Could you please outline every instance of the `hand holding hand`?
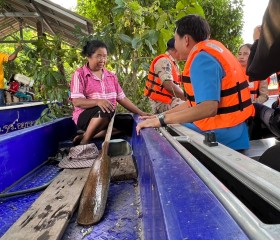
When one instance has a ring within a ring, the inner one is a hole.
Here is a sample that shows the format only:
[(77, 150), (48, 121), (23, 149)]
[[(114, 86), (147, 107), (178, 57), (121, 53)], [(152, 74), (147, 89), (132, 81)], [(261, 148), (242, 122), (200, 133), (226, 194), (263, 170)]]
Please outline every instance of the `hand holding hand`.
[(100, 99), (98, 100), (97, 101), (97, 106), (99, 106), (103, 112), (107, 112), (109, 113), (114, 111), (114, 105), (109, 101), (105, 99)]
[(153, 115), (150, 113), (141, 111), (139, 114), (141, 117), (139, 118), (141, 118), (145, 116), (149, 116)]

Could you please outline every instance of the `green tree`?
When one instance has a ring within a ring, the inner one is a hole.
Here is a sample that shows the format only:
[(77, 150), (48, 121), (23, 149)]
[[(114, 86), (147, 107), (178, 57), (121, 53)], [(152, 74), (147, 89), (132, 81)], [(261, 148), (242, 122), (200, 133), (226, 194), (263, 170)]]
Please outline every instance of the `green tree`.
[[(24, 53), (24, 51), (20, 51), (17, 57), (14, 61), (10, 62), (4, 63), (4, 74), (5, 80), (9, 81), (8, 80), (12, 74), (19, 73), (21, 73), (29, 77), (33, 77), (30, 74), (30, 66), (26, 66), (25, 62), (27, 57)], [(16, 41), (18, 42), (16, 43), (10, 43), (0, 44), (0, 51), (5, 53), (12, 54), (20, 42), (19, 32), (17, 32), (6, 38), (5, 40)], [(33, 39), (37, 36), (36, 35), (35, 31), (34, 31), (30, 29), (26, 29), (24, 33), (24, 37), (27, 39)]]
[[(78, 5), (77, 10), (79, 14), (86, 14), (85, 16), (96, 21), (94, 34), (87, 38), (97, 38), (102, 40), (107, 43), (111, 57), (108, 66), (116, 73), (125, 92), (131, 100), (143, 109), (148, 110), (147, 100), (143, 95), (144, 86), (149, 65), (154, 56), (166, 50), (166, 43), (174, 34), (174, 24), (176, 20), (188, 14), (199, 14), (204, 16), (203, 10), (197, 2), (193, 0), (184, 0), (171, 4), (166, 1), (135, 1), (129, 0), (103, 1), (86, 1), (78, 0)], [(82, 45), (86, 39), (81, 40)]]
[[(85, 60), (80, 55), (80, 50), (87, 40), (94, 39), (100, 39), (107, 43), (111, 57), (108, 63), (107, 67), (116, 73), (127, 96), (142, 109), (148, 111), (147, 99), (142, 95), (150, 62), (154, 56), (165, 51), (167, 42), (174, 34), (175, 21), (188, 14), (199, 14), (207, 19), (212, 31), (211, 37), (222, 42), (234, 52), (241, 43), (242, 15), (242, 0), (180, 0), (155, 0), (142, 0), (138, 1), (128, 0), (78, 0), (77, 12), (93, 21), (95, 29), (94, 34), (84, 37), (78, 28), (76, 34), (80, 41), (80, 45), (73, 48), (62, 43), (60, 36), (41, 38), (35, 43), (25, 45), (23, 54), (19, 54), (19, 61), (15, 61), (15, 66), (8, 68), (12, 71), (17, 71), (34, 78), (37, 97), (43, 100), (58, 101), (64, 103), (60, 105), (54, 104), (50, 105), (51, 113), (48, 118), (71, 113), (71, 104), (67, 103), (70, 78), (75, 69), (83, 64)], [(18, 38), (18, 34), (11, 37)], [(6, 71), (8, 75), (11, 71)]]
[[(62, 43), (61, 37), (58, 35), (52, 38), (48, 37), (41, 37), (35, 42), (30, 45), (26, 45), (24, 48), (24, 53), (26, 57), (23, 63), (27, 68), (28, 72), (32, 75), (35, 80), (35, 91), (37, 99), (40, 99), (44, 101), (50, 100), (49, 109), (44, 112), (44, 117), (40, 119), (42, 123), (52, 118), (60, 117), (71, 114), (72, 110), (72, 106), (68, 101), (69, 84), (73, 71), (82, 63), (82, 58), (80, 57), (77, 49), (69, 46)], [(59, 104), (54, 104), (54, 102), (59, 102)]]
[(243, 41), (241, 36), (243, 27), (243, 21), (242, 23), (243, 15), (243, 0), (199, 0), (200, 4), (204, 10), (205, 16), (210, 26), (211, 30), (211, 38), (215, 39), (221, 42), (226, 46), (234, 53), (236, 54), (240, 45), (241, 45)]
[[(73, 47), (68, 46), (62, 42), (60, 35), (53, 37), (48, 36), (42, 37), (35, 41), (33, 43), (23, 44), (23, 50), (19, 52), (17, 59), (12, 62), (4, 63), (5, 72), (5, 79), (8, 80), (12, 74), (19, 73), (23, 74), (35, 80), (34, 88), (35, 98), (37, 100), (45, 101), (50, 101), (49, 108), (44, 112), (38, 122), (39, 123), (49, 121), (50, 119), (60, 117), (71, 114), (72, 110), (72, 106), (68, 101), (69, 81), (70, 83), (71, 76), (75, 69), (82, 64), (83, 59), (80, 57), (79, 50)], [(10, 53), (14, 52), (15, 44), (6, 44), (1, 46), (0, 51)], [(37, 33), (31, 30), (30, 31), (26, 30), (24, 34), (25, 39), (29, 39), (36, 40), (37, 38)], [(16, 33), (5, 39), (8, 40), (16, 40), (20, 42), (19, 37), (19, 33)], [(58, 102), (61, 104), (53, 104), (53, 102)]]

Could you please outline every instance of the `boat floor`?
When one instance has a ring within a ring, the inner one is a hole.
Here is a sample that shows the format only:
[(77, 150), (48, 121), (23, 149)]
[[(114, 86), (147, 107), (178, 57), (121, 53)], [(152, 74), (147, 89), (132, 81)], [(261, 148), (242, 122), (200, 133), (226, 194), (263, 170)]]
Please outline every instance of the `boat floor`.
[[(134, 239), (139, 239), (141, 232), (141, 215), (139, 191), (138, 185), (135, 180), (130, 180), (126, 181), (116, 182), (111, 183), (109, 191), (106, 209), (102, 220), (96, 225), (89, 227), (78, 226), (76, 220), (77, 216), (77, 210), (73, 215), (63, 236), (62, 239)], [(32, 193), (0, 199), (0, 238), (33, 203), (41, 194), (43, 191)], [(11, 187), (7, 192), (12, 192), (37, 187), (45, 184), (58, 175), (61, 170), (57, 165), (59, 163), (55, 161), (48, 161), (47, 163), (41, 166), (24, 178), (19, 182)]]

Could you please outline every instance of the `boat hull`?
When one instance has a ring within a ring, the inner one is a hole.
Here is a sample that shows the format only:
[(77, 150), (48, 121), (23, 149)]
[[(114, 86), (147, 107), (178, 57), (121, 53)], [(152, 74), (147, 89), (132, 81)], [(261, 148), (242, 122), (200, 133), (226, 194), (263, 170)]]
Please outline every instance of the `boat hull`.
[(46, 104), (42, 102), (32, 102), (24, 103), (20, 102), (18, 103), (19, 104), (2, 107), (0, 107), (0, 135), (6, 134), (12, 132), (23, 129), (29, 127), (34, 126), (36, 121), (41, 115), (42, 111), (47, 108), (47, 104)]
[[(248, 239), (247, 235), (237, 222), (225, 208), (213, 193), (179, 153), (156, 129), (142, 129), (140, 136), (136, 136), (135, 127), (139, 120), (137, 116), (128, 115), (133, 119), (132, 135), (128, 139), (133, 149), (133, 156), (137, 164), (138, 172), (138, 181), (126, 181), (118, 183), (111, 183), (108, 198), (108, 203), (104, 215), (100, 222), (92, 228), (85, 228), (77, 226), (75, 213), (70, 220), (62, 239), (80, 239), (86, 233), (91, 240), (101, 236), (109, 238), (124, 239), (241, 239)], [(30, 150), (20, 149), (25, 152), (22, 158), (22, 166), (18, 164), (19, 159), (17, 154), (10, 154), (11, 149), (4, 152), (6, 165), (1, 164), (1, 171), (9, 170), (4, 176), (9, 179), (12, 172), (17, 172), (24, 165), (32, 165), (28, 171), (44, 162), (46, 158), (56, 152), (60, 142), (68, 139), (75, 130), (72, 120), (69, 118), (60, 120), (40, 126), (36, 126), (13, 133), (5, 135), (5, 139), (0, 139), (1, 145), (7, 148), (18, 141), (25, 141), (25, 146), (29, 144), (35, 157), (30, 160)], [(19, 176), (10, 182), (2, 177), (1, 181), (6, 182), (6, 186), (2, 186), (2, 190), (17, 180)], [(7, 211), (7, 205), (11, 204), (10, 199), (4, 199), (0, 211), (2, 206)], [(37, 157), (42, 159), (35, 164), (33, 163)], [(7, 215), (13, 215), (13, 208)], [(8, 230), (0, 232), (0, 237)], [(10, 166), (6, 163), (13, 160)], [(69, 145), (70, 141), (64, 142)]]
[(24, 129), (0, 136), (0, 192), (1, 192), (12, 184), (47, 160), (49, 156), (54, 156), (58, 150), (59, 142), (70, 138), (75, 133), (75, 126), (71, 118), (64, 118), (58, 120)]

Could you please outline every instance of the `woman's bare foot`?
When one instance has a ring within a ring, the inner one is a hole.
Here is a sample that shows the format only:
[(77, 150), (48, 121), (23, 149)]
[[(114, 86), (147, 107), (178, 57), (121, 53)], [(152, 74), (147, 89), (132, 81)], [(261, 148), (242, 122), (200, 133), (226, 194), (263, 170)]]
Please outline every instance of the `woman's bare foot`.
[[(74, 146), (87, 144), (90, 142), (86, 141), (83, 141), (84, 134), (80, 134), (80, 135), (75, 136), (73, 140), (73, 142), (72, 140)], [(107, 130), (101, 130), (100, 132), (96, 134), (93, 138), (101, 138), (105, 137)], [(120, 133), (121, 133), (121, 131), (115, 128), (113, 128), (112, 131), (112, 136), (116, 135)]]
[(73, 141), (72, 141), (74, 146), (75, 146), (79, 145), (83, 137), (83, 134), (79, 135), (76, 135), (78, 136), (74, 137)]
[[(94, 138), (102, 138), (106, 136), (107, 130), (106, 128), (106, 130), (102, 130), (93, 137)], [(115, 128), (113, 128), (112, 131), (112, 136), (116, 135), (120, 133), (121, 133), (121, 131)]]

